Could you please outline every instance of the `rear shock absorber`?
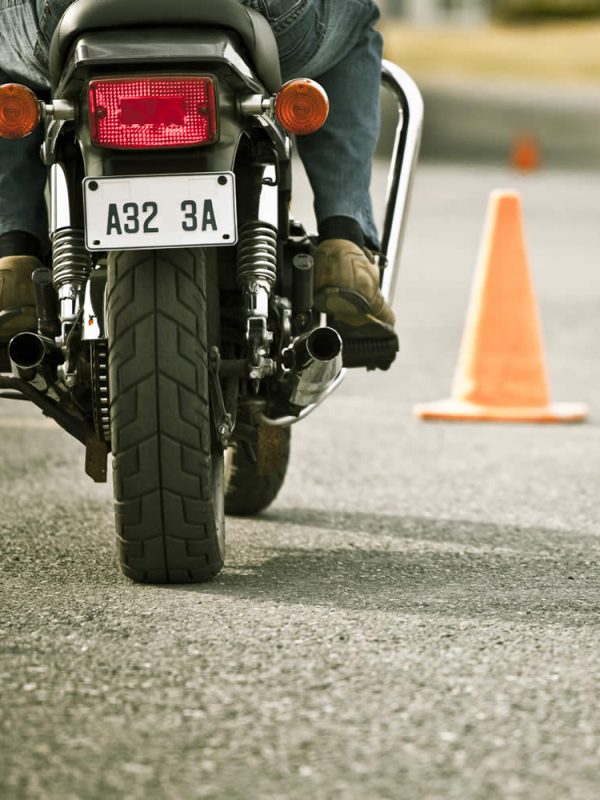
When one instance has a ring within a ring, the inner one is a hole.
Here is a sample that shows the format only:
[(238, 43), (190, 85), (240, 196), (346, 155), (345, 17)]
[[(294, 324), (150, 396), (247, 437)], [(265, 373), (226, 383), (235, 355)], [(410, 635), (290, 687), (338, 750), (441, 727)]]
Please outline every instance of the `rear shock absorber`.
[(245, 223), (239, 234), (237, 269), (237, 280), (244, 295), (247, 316), (268, 316), (268, 300), (271, 290), (275, 283), (277, 272), (277, 231), (273, 226), (260, 222)]
[(59, 302), (59, 315), (61, 322), (61, 335), (63, 342), (68, 332), (77, 319), (83, 306), (86, 282), (92, 267), (91, 257), (85, 248), (83, 230), (71, 227), (64, 227), (54, 231), (52, 235), (53, 285), (57, 293)]
[(257, 380), (274, 373), (276, 366), (274, 361), (267, 357), (273, 337), (267, 327), (269, 311), (269, 298), (277, 276), (277, 229), (268, 223), (256, 221), (247, 223), (242, 227), (239, 235), (237, 269), (237, 280), (243, 294), (247, 324), (247, 337), (250, 348), (249, 357), (250, 379)]

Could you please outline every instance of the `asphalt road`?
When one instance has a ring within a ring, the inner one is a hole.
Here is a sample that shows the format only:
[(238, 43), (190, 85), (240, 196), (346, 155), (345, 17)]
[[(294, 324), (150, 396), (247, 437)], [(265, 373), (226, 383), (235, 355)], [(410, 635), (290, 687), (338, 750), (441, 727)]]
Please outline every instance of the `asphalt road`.
[[(352, 374), (336, 396), (294, 431), (292, 462), (284, 491), (261, 519), (229, 520), (227, 569), (211, 584), (198, 587), (142, 587), (120, 577), (115, 565), (110, 488), (95, 486), (84, 476), (80, 446), (24, 404), (0, 404), (1, 480), (0, 717), (0, 797), (4, 800), (189, 799), (434, 800), (559, 800), (598, 798), (600, 782), (600, 604), (598, 502), (600, 463), (600, 305), (600, 174), (547, 173), (526, 177), (480, 168), (423, 166), (418, 177), (397, 303), (403, 353), (390, 374)], [(413, 402), (443, 398), (449, 391), (488, 192), (505, 184), (523, 192), (532, 267), (543, 319), (550, 380), (555, 400), (586, 400), (592, 409), (591, 423), (572, 427), (424, 424), (411, 417)]]

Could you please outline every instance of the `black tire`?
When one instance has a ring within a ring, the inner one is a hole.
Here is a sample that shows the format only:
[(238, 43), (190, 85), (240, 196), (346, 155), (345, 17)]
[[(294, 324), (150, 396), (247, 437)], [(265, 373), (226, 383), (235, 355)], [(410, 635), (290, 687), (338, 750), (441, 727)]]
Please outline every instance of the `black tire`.
[(224, 552), (223, 455), (214, 442), (209, 404), (208, 377), (207, 271), (205, 257), (201, 249), (117, 252), (109, 257), (107, 296), (107, 326), (109, 342), (109, 377), (115, 511), (119, 559), (123, 573), (135, 581), (150, 583), (188, 583), (208, 580), (222, 569)]
[(236, 442), (228, 449), (225, 465), (225, 513), (230, 515), (251, 516), (259, 513), (272, 503), (283, 485), (289, 461), (291, 434), (290, 428), (264, 427), (257, 428), (256, 464), (250, 457), (244, 443)]

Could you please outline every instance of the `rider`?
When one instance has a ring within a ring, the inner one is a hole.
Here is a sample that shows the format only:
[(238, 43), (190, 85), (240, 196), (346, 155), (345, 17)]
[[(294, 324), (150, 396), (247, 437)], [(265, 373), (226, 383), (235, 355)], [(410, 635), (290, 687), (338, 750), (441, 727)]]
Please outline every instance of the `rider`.
[[(330, 98), (330, 116), (320, 132), (298, 139), (297, 146), (313, 189), (320, 242), (315, 255), (315, 305), (333, 316), (343, 337), (393, 337), (394, 314), (379, 290), (379, 271), (370, 252), (379, 248), (369, 191), (371, 164), (379, 128), (379, 98), (382, 38), (373, 28), (380, 14), (372, 0), (239, 0), (267, 17), (276, 36), (284, 81), (297, 76), (314, 78), (322, 84)], [(0, 341), (6, 341), (19, 331), (36, 327), (31, 276), (47, 248), (47, 227), (43, 193), (45, 170), (38, 156), (42, 133), (39, 129), (26, 139), (15, 141), (0, 139), (0, 312), (22, 306), (23, 312), (0, 326)], [(48, 47), (59, 18), (73, 0), (0, 0), (0, 84), (17, 80), (42, 94), (48, 89)]]

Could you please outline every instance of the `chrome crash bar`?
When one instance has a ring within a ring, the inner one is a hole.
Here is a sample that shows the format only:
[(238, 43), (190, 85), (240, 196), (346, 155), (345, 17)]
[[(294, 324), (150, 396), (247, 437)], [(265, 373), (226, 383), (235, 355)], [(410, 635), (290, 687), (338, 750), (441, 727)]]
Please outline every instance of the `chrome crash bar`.
[(417, 85), (407, 73), (392, 62), (384, 60), (382, 64), (382, 85), (390, 90), (397, 101), (399, 114), (392, 157), (388, 177), (385, 213), (381, 244), (382, 251), (387, 261), (387, 266), (383, 273), (382, 284), (383, 295), (389, 303), (393, 302), (398, 275), (399, 261), (407, 219), (414, 175), (419, 153), (423, 123), (424, 111), (423, 99)]

